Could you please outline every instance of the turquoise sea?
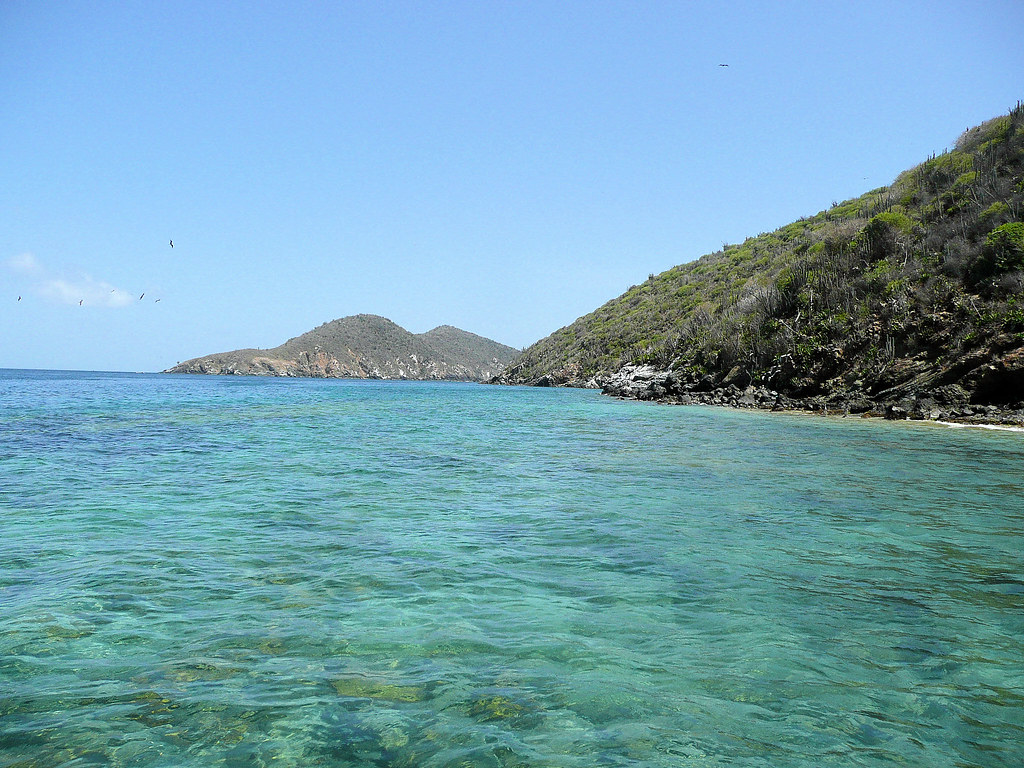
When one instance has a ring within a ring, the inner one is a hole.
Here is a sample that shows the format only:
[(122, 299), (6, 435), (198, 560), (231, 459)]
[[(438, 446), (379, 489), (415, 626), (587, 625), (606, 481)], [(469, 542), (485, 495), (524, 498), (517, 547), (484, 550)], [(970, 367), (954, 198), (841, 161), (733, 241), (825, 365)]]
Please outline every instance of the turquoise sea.
[(589, 391), (430, 383), (0, 371), (0, 768), (258, 766), (580, 766), (1011, 766), (1024, 764), (1024, 433), (622, 402)]

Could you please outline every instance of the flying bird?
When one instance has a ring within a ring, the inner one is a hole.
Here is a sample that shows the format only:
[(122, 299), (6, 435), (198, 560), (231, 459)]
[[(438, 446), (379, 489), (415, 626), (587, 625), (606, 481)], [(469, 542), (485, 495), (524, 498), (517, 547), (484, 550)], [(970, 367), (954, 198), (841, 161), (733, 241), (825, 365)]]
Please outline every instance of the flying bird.
[(722, 67), (727, 67), (730, 65), (726, 63), (721, 63), (717, 66)]
[(19, 302), (23, 299), (22, 298), (19, 294), (18, 300)]
[(144, 297), (145, 293), (144, 292), (140, 295), (139, 300), (140, 300)]
[(173, 240), (170, 240), (169, 243), (172, 248), (174, 247)]
[(82, 306), (83, 302), (83, 300), (80, 300), (79, 302), (79, 306)]
[(156, 299), (154, 303), (157, 303), (161, 301), (161, 299), (159, 298), (157, 299)]

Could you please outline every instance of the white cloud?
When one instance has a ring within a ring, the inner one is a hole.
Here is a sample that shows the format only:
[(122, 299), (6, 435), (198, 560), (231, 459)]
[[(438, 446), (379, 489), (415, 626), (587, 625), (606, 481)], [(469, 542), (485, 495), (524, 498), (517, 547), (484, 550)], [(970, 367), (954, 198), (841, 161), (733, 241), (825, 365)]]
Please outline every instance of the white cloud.
[(5, 262), (8, 268), (18, 274), (28, 276), (39, 276), (43, 274), (44, 270), (35, 258), (33, 254), (27, 252), (15, 256), (9, 257)]
[(47, 270), (30, 252), (8, 258), (5, 263), (9, 269), (19, 275), (31, 279), (33, 290), (47, 299), (61, 303), (72, 305), (112, 307), (124, 307), (132, 304), (135, 298), (132, 294), (105, 281), (97, 280), (88, 275), (81, 275), (71, 278)]
[(132, 296), (126, 291), (118, 289), (106, 282), (94, 280), (90, 277), (86, 276), (80, 279), (73, 281), (62, 279), (47, 279), (40, 284), (39, 288), (42, 295), (62, 303), (74, 305), (80, 303), (91, 306), (122, 307), (132, 303)]

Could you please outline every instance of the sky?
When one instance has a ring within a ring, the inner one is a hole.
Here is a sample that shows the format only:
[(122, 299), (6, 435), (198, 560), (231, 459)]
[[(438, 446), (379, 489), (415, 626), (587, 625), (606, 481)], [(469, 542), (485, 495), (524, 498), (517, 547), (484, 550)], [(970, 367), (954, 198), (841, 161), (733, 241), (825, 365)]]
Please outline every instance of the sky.
[(160, 2), (0, 1), (0, 368), (160, 371), (191, 357), (245, 347), (272, 347), (332, 319), (359, 313), (381, 314), (416, 334), (447, 323), (518, 348), (527, 346), (655, 274), (893, 181), (900, 172), (951, 146), (964, 129), (1008, 111), (1024, 94), (1024, 3), (1019, 0), (712, 2), (438, 0), (431, 2)]

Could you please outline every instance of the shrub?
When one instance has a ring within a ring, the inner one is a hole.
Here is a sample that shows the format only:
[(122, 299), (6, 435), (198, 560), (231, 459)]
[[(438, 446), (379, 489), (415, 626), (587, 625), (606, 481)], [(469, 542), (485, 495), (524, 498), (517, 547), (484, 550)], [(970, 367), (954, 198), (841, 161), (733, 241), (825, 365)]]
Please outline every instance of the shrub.
[(900, 212), (890, 211), (875, 215), (853, 241), (853, 246), (862, 249), (869, 259), (873, 261), (884, 258), (895, 253), (898, 245), (909, 239), (915, 229), (915, 224), (912, 219)]
[(1004, 202), (998, 201), (993, 203), (979, 214), (979, 221), (983, 224), (989, 224), (989, 226), (995, 223), (1009, 218), (1010, 207)]
[(1011, 271), (1024, 269), (1024, 222), (1012, 222), (998, 227), (990, 232), (986, 238), (983, 250), (983, 258), (990, 271), (1000, 274)]

